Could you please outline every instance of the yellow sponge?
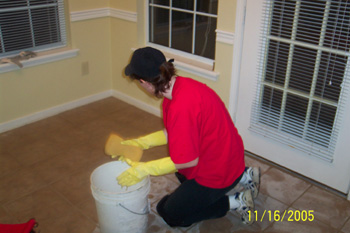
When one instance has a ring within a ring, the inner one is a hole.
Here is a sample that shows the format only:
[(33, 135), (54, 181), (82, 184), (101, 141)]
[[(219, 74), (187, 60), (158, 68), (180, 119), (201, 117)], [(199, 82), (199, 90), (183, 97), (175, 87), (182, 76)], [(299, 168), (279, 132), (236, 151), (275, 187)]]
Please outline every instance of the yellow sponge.
[(112, 133), (111, 133), (106, 143), (105, 148), (105, 153), (113, 158), (114, 158), (118, 156), (123, 156), (123, 157), (131, 160), (136, 162), (140, 161), (141, 157), (142, 157), (143, 151), (142, 149), (136, 146), (126, 145), (122, 145), (121, 142), (125, 140), (116, 134)]

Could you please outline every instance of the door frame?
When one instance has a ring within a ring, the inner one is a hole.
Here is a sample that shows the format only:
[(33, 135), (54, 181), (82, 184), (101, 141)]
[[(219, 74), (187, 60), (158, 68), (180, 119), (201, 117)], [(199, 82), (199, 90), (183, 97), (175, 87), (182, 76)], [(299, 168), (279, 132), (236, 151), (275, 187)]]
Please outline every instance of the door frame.
[(236, 0), (237, 4), (236, 6), (235, 29), (234, 35), (233, 52), (231, 79), (229, 98), (229, 112), (232, 118), (234, 123), (236, 123), (236, 117), (238, 106), (239, 87), (240, 81), (240, 73), (242, 53), (243, 48), (244, 34), (245, 19), (246, 9), (247, 0)]

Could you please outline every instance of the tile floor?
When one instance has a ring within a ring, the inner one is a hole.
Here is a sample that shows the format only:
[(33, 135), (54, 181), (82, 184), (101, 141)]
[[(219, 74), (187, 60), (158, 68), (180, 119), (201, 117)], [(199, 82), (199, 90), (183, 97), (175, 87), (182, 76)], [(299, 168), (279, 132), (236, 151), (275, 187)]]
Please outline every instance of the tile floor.
[[(112, 160), (103, 153), (104, 144), (110, 132), (114, 131), (126, 138), (130, 138), (146, 134), (163, 128), (161, 119), (111, 97), (1, 134), (0, 136), (0, 223), (17, 223), (24, 222), (34, 217), (39, 223), (40, 233), (86, 233), (97, 232), (97, 217), (94, 200), (90, 191), (90, 175), (95, 167)], [(235, 214), (230, 212), (224, 218), (197, 223), (188, 228), (170, 228), (165, 225), (155, 211), (155, 205), (162, 196), (176, 188), (178, 183), (174, 176), (152, 177), (151, 191), (149, 196), (152, 210), (149, 219), (148, 232), (185, 232), (192, 233), (199, 232), (203, 233), (216, 232), (305, 232), (326, 233), (337, 232), (341, 233), (350, 232), (350, 202), (343, 197), (307, 181), (254, 157), (246, 156), (246, 161), (249, 166), (261, 166), (262, 176), (262, 183), (259, 196), (255, 201), (258, 221), (251, 226), (244, 226)], [(166, 146), (145, 150), (143, 161), (168, 156)], [(287, 214), (283, 221), (278, 220), (277, 212)], [(293, 220), (300, 219), (299, 221), (288, 221), (288, 217)]]

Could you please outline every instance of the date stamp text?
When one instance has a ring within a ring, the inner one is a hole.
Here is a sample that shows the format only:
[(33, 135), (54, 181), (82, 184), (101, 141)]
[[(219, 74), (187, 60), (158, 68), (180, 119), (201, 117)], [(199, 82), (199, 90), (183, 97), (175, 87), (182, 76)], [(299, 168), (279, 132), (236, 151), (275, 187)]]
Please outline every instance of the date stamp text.
[(281, 221), (296, 222), (302, 221), (304, 222), (308, 221), (312, 222), (314, 219), (314, 210), (301, 210), (303, 211), (297, 210), (286, 210), (282, 212), (278, 210), (266, 210), (262, 213), (256, 210), (254, 211), (248, 211), (249, 216), (249, 220), (254, 220), (257, 222), (262, 222), (264, 219), (270, 221), (283, 222)]

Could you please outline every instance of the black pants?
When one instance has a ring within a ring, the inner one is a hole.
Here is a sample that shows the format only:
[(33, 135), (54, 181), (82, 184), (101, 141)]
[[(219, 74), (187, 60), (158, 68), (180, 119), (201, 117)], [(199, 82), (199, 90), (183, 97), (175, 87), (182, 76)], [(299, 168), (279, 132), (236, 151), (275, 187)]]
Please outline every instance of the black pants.
[(215, 189), (203, 186), (199, 184), (194, 180), (188, 180), (178, 173), (176, 175), (182, 184), (171, 194), (166, 196), (161, 199), (157, 206), (157, 210), (159, 214), (169, 226), (174, 227), (178, 226), (183, 227), (187, 227), (196, 222), (209, 219), (224, 217), (229, 210), (229, 200), (226, 194), (228, 192), (236, 186), (240, 180), (243, 174), (229, 187), (221, 189)]

